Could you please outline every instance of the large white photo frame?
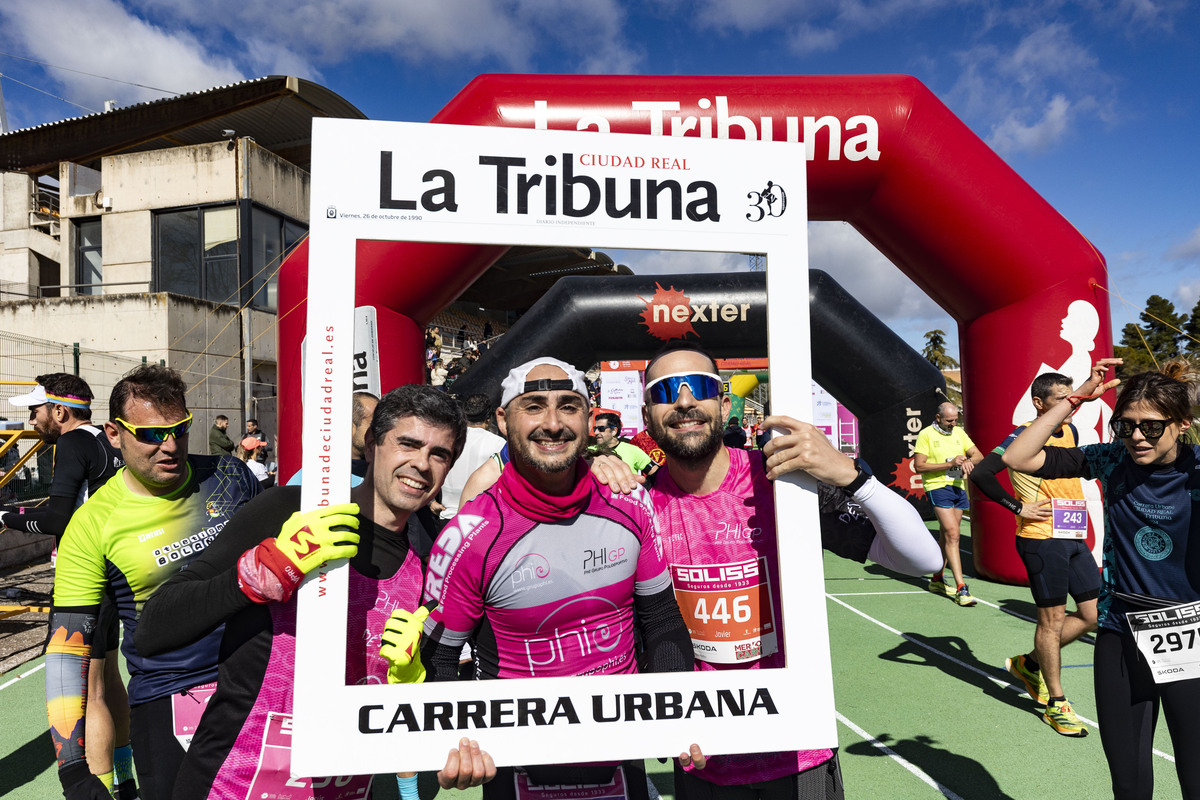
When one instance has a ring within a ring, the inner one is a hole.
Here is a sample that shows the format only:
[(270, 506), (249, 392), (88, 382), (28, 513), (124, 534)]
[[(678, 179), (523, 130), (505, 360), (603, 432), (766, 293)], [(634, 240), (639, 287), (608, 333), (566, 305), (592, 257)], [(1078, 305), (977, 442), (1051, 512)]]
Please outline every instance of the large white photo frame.
[[(802, 151), (781, 144), (423, 124), (318, 119), (313, 128), (308, 314), (304, 396), (303, 508), (349, 500), (350, 399), (356, 242), (378, 240), (703, 251), (766, 254), (772, 408), (802, 419), (811, 419), (805, 165)], [(816, 495), (803, 480), (779, 483), (776, 490), (786, 667), (778, 669), (388, 685), (345, 686), (347, 571), (344, 561), (330, 563), (302, 586), (297, 626), (292, 769), (306, 777), (438, 769), (461, 737), (475, 738), (501, 765), (574, 762), (674, 755), (696, 742), (709, 754), (832, 747), (836, 742)], [(653, 220), (646, 202), (638, 218), (608, 216), (603, 198), (589, 215), (568, 216), (563, 186), (567, 159), (575, 182), (572, 208), (584, 208), (589, 188), (578, 179), (587, 175), (603, 195), (611, 178), (620, 206), (650, 181), (679, 183), (682, 212), (674, 219), (665, 200)], [(382, 152), (392, 153), (390, 194), (416, 201), (413, 211), (380, 208)], [(528, 213), (517, 213), (517, 173), (544, 177), (528, 194)], [(555, 176), (556, 208), (546, 213), (546, 176)], [(497, 167), (493, 158), (524, 159), (524, 166)], [(509, 182), (507, 194), (497, 190), (503, 169)], [(451, 183), (455, 210), (444, 203)]]

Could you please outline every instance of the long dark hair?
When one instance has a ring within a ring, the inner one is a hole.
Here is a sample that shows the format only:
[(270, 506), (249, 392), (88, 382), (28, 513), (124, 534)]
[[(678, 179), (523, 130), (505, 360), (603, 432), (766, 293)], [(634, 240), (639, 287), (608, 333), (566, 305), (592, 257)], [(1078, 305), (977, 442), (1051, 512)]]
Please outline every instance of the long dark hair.
[(1150, 371), (1138, 374), (1128, 380), (1118, 396), (1113, 413), (1113, 418), (1119, 418), (1131, 404), (1141, 402), (1151, 405), (1172, 422), (1182, 422), (1192, 418), (1192, 388), (1197, 382), (1198, 374), (1187, 360), (1177, 359), (1164, 364), (1159, 371)]

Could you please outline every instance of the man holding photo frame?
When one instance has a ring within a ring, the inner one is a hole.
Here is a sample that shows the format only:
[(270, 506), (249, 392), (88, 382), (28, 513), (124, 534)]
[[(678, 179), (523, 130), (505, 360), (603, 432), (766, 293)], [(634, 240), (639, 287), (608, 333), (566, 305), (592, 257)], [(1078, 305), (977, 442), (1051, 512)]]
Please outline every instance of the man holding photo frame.
[[(677, 598), (692, 638), (698, 670), (780, 668), (784, 663), (773, 480), (800, 469), (819, 481), (822, 546), (843, 557), (876, 562), (910, 575), (923, 575), (938, 559), (938, 551), (915, 509), (834, 448), (819, 429), (789, 417), (767, 417), (762, 426), (777, 430), (760, 454), (724, 445), (721, 421), (731, 410), (714, 358), (696, 346), (677, 339), (663, 348), (646, 367), (644, 417), (648, 431), (665, 455), (665, 468), (655, 475), (650, 493), (658, 517)], [(845, 796), (836, 754), (828, 749), (698, 757), (695, 748), (675, 764), (676, 797), (688, 800), (800, 800), (804, 798), (840, 799)]]
[[(508, 443), (510, 459), (497, 484), (466, 504), (438, 538), (430, 557), (425, 600), (439, 603), (426, 621), (422, 657), (432, 680), (456, 680), (459, 674), (459, 653), (468, 641), (476, 643), (476, 678), (553, 677), (692, 670), (693, 657), (675, 600), (649, 500), (640, 487), (628, 496), (605, 487), (593, 477), (583, 456), (587, 444), (588, 402), (586, 383), (580, 370), (554, 358), (538, 358), (513, 368), (504, 380), (497, 422)], [(614, 797), (647, 798), (647, 788), (643, 763), (634, 760), (617, 763), (503, 768), (484, 790), (487, 799), (530, 797), (546, 785), (577, 784), (580, 797), (595, 797), (596, 785), (610, 785)], [(573, 797), (560, 787), (557, 797)], [(641, 650), (635, 653), (635, 627)]]
[[(326, 506), (300, 514), (300, 487), (283, 487), (266, 493), (244, 507), (197, 561), (166, 584), (144, 610), (136, 642), (152, 654), (178, 648), (225, 622), (228, 635), (222, 639), (217, 689), (204, 713), (170, 795), (177, 800), (214, 796), (336, 800), (370, 796), (371, 774), (317, 778), (291, 761), (291, 741), (297, 604), (293, 594), (305, 575), (329, 561), (348, 557), (352, 575), (348, 610), (342, 613), (358, 628), (346, 651), (345, 682), (356, 685), (421, 681), (419, 665), (396, 665), (379, 649), (386, 628), (415, 616), (422, 583), (422, 564), (410, 546), (405, 528), (410, 515), (433, 499), (466, 440), (466, 423), (460, 409), (449, 396), (428, 386), (410, 385), (391, 391), (378, 403), (365, 438), (366, 476), (351, 492), (352, 503)], [(495, 773), (489, 756), (464, 737), (437, 776), (441, 788), (476, 786)], [(407, 773), (401, 784), (404, 800), (415, 800), (415, 777)]]

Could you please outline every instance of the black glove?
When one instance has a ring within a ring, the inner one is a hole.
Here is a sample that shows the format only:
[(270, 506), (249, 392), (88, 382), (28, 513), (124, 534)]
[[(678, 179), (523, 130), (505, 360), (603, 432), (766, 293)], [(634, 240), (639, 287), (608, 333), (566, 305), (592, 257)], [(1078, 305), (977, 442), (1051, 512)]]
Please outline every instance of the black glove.
[(112, 800), (112, 796), (100, 779), (89, 771), (86, 762), (75, 762), (59, 769), (59, 777), (66, 800)]

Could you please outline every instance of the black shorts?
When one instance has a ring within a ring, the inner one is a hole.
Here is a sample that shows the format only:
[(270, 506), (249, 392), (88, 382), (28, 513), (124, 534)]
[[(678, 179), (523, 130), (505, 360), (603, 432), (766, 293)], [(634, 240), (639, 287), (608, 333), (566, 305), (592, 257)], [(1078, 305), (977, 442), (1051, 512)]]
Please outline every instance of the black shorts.
[(1099, 595), (1101, 583), (1100, 573), (1091, 552), (1083, 540), (1053, 539), (1036, 539), (1025, 537), (1016, 537), (1017, 551), (1027, 571), (1030, 589), (1037, 607), (1046, 608), (1066, 605), (1068, 593), (1077, 604), (1094, 599)]
[(685, 772), (675, 760), (674, 771), (676, 800), (844, 800), (844, 789), (837, 750), (829, 760), (799, 773), (771, 780), (746, 784), (717, 785), (698, 777), (703, 771)]
[[(115, 604), (107, 594), (102, 598), (97, 615), (97, 625), (92, 640), (90, 655), (91, 659), (106, 659), (107, 653), (119, 649), (120, 618)], [(45, 655), (52, 633), (48, 627), (41, 654)]]
[(173, 786), (186, 752), (174, 734), (173, 696), (168, 696), (130, 707), (130, 730), (134, 761), (140, 795), (145, 800), (169, 800), (173, 795)]
[(120, 621), (115, 603), (106, 594), (102, 600), (98, 614), (96, 632), (93, 638), (91, 653), (91, 659), (105, 658), (107, 653), (118, 649)]

